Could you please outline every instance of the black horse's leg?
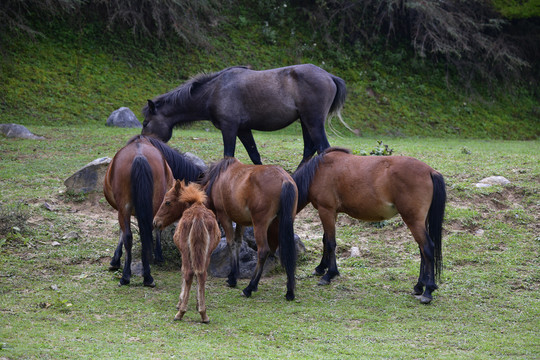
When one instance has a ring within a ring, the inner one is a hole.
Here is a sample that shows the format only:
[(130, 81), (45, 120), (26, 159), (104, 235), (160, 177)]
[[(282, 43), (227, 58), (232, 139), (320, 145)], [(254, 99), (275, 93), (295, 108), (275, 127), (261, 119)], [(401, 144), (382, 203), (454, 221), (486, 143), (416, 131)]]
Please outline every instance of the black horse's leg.
[[(155, 283), (153, 278), (151, 275), (150, 265), (150, 261), (152, 257), (152, 231), (147, 235), (151, 238), (147, 239), (141, 239), (142, 243), (142, 248), (141, 257), (143, 268), (143, 285), (149, 287), (155, 287)], [(143, 236), (141, 233), (141, 237)]]
[(258, 152), (256, 144), (253, 137), (252, 131), (249, 129), (243, 129), (245, 130), (240, 129), (238, 132), (238, 137), (241, 141), (245, 148), (253, 164), (259, 165), (262, 164), (259, 152)]
[(237, 128), (233, 128), (227, 127), (228, 128), (223, 128), (221, 129), (222, 133), (222, 137), (224, 145), (224, 157), (234, 157), (235, 152), (236, 140), (237, 133), (238, 129)]
[(157, 229), (154, 230), (155, 236), (155, 240), (154, 259), (154, 263), (157, 264), (161, 264), (165, 261), (164, 260), (162, 252), (161, 239), (161, 231)]
[(313, 141), (306, 126), (302, 120), (301, 122), (302, 132), (304, 143), (304, 147), (303, 156), (302, 160), (298, 166), (298, 169), (313, 156), (317, 150)]
[(111, 260), (109, 270), (111, 271), (115, 271), (121, 268), (120, 260), (122, 255), (123, 239), (122, 241), (123, 234), (121, 230), (119, 241), (114, 253), (113, 257)]

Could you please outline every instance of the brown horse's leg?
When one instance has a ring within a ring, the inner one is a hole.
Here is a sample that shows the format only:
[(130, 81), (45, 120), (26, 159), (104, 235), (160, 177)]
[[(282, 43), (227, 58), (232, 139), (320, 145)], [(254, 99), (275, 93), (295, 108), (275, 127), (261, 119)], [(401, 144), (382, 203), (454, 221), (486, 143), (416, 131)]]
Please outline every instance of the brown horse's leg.
[[(427, 232), (424, 223), (420, 221), (411, 222), (404, 218), (404, 221), (408, 226), (414, 238), (418, 244), (420, 249), (421, 259), (420, 272), (418, 282), (415, 286), (413, 291), (417, 296), (421, 303), (428, 304), (432, 299), (432, 292), (438, 288), (435, 282), (434, 257), (434, 244)], [(425, 286), (423, 293), (421, 289)]]
[(255, 271), (249, 284), (243, 291), (244, 296), (250, 297), (253, 292), (258, 290), (258, 284), (261, 278), (265, 263), (267, 258), (270, 253), (270, 249), (268, 245), (267, 238), (267, 229), (259, 227), (254, 226), (254, 233), (257, 244), (258, 259)]
[(233, 230), (232, 224), (229, 220), (223, 227), (226, 235), (230, 256), (230, 262), (231, 268), (230, 272), (228, 276), (227, 284), (231, 287), (236, 287), (240, 271), (239, 258), (240, 250), (242, 242), (242, 236), (243, 228), (240, 224), (236, 224), (236, 229)]
[(126, 285), (130, 283), (131, 272), (132, 252), (132, 246), (133, 240), (131, 231), (128, 227), (125, 231), (121, 232), (123, 237), (122, 242), (124, 246), (126, 251), (126, 255), (123, 272), (119, 285)]
[(157, 264), (162, 264), (164, 261), (161, 244), (161, 232), (158, 228), (154, 230), (155, 235), (155, 239), (154, 258), (154, 263)]
[(123, 232), (121, 230), (119, 241), (114, 253), (113, 257), (111, 260), (109, 270), (111, 271), (115, 271), (121, 268), (120, 260), (122, 255), (123, 239), (122, 241), (123, 236)]
[[(186, 312), (187, 310), (189, 298), (189, 294), (193, 279), (194, 274), (191, 268), (182, 267), (183, 279), (181, 293), (179, 297), (179, 302), (177, 306), (179, 312), (175, 315), (174, 320), (181, 320)], [(189, 261), (189, 257), (186, 257), (182, 260)]]
[(329, 209), (319, 208), (319, 215), (323, 226), (324, 234), (323, 236), (324, 248), (323, 256), (320, 264), (316, 270), (324, 271), (324, 266), (328, 268), (327, 273), (319, 280), (319, 285), (328, 285), (334, 277), (339, 276), (335, 253), (336, 247), (335, 226), (337, 214), (333, 209)]
[(198, 310), (201, 316), (201, 321), (204, 323), (209, 323), (209, 318), (206, 313), (205, 294), (205, 287), (207, 276), (206, 270), (202, 272), (197, 274), (198, 291), (197, 294), (197, 302)]

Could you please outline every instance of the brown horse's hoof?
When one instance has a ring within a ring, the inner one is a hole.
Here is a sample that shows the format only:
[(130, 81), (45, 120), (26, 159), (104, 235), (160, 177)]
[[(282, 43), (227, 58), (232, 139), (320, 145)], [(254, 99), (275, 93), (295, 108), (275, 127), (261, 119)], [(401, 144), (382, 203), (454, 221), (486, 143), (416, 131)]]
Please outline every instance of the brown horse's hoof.
[(155, 282), (152, 281), (151, 283), (144, 283), (143, 285), (146, 287), (154, 288), (156, 286)]
[(331, 284), (329, 283), (331, 282), (323, 278), (321, 278), (318, 283), (319, 286), (323, 286)]
[(427, 297), (423, 295), (414, 295), (416, 299), (417, 299), (423, 304), (429, 304), (432, 300), (432, 298)]

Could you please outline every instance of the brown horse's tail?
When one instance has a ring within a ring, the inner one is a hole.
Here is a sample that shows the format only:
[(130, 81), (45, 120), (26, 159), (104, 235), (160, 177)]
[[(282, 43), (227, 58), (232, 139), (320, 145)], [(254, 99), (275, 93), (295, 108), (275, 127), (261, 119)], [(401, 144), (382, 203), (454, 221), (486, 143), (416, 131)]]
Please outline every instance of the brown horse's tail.
[(143, 156), (136, 156), (133, 162), (131, 172), (131, 187), (132, 199), (134, 206), (140, 233), (140, 237), (142, 244), (143, 257), (146, 256), (151, 257), (153, 220), (153, 179), (152, 170), (147, 159)]
[(285, 182), (282, 186), (280, 197), (280, 205), (278, 213), (279, 223), (279, 250), (281, 262), (286, 271), (288, 279), (287, 288), (288, 286), (287, 297), (288, 300), (293, 300), (294, 298), (295, 276), (297, 253), (296, 245), (294, 239), (294, 227), (293, 227), (295, 212), (297, 192), (295, 184), (291, 182)]
[(444, 216), (446, 201), (446, 189), (443, 176), (437, 172), (433, 172), (431, 175), (433, 183), (433, 196), (428, 215), (428, 234), (434, 244), (434, 263), (435, 277), (439, 280), (442, 273), (442, 227)]

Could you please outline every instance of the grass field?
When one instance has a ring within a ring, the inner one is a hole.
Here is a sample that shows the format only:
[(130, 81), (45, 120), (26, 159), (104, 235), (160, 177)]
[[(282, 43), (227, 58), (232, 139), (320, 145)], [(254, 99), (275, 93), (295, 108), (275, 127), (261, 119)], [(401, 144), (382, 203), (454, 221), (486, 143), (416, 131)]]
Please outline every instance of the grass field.
[[(83, 126), (28, 126), (33, 133), (45, 136), (46, 140), (0, 139), (0, 221), (12, 223), (9, 232), (0, 236), (0, 359), (70, 359), (125, 358), (148, 359), (185, 358), (208, 359), (238, 358), (339, 359), (349, 358), (436, 359), (540, 359), (540, 223), (540, 143), (536, 141), (503, 141), (417, 138), (371, 138), (329, 135), (331, 144), (369, 152), (381, 140), (395, 150), (393, 154), (417, 157), (444, 174), (448, 193), (443, 243), (444, 273), (431, 305), (423, 306), (410, 294), (418, 276), (419, 256), (417, 247), (399, 216), (381, 228), (339, 215), (338, 242), (338, 264), (342, 275), (326, 287), (317, 286), (318, 278), (310, 274), (320, 260), (322, 231), (316, 214), (311, 207), (300, 213), (294, 226), (308, 250), (298, 260), (296, 301), (285, 301), (285, 275), (281, 270), (262, 279), (257, 293), (247, 300), (239, 294), (248, 281), (241, 280), (237, 289), (226, 288), (224, 279), (210, 278), (207, 289), (208, 325), (200, 324), (193, 295), (184, 321), (173, 322), (181, 281), (179, 269), (171, 262), (151, 269), (158, 287), (151, 289), (142, 287), (142, 278), (133, 277), (131, 286), (117, 287), (119, 274), (106, 270), (119, 235), (116, 214), (101, 196), (83, 197), (65, 193), (64, 180), (91, 160), (106, 156), (111, 157), (136, 131), (87, 124)], [(299, 125), (280, 132), (254, 134), (264, 162), (278, 164), (292, 172), (301, 159), (302, 141)], [(194, 128), (176, 129), (170, 144), (184, 152), (191, 151), (208, 162), (220, 159), (222, 148), (221, 134), (205, 123)], [(512, 184), (478, 189), (473, 184), (490, 175), (506, 176)], [(248, 162), (245, 150), (238, 145), (236, 154), (241, 161)], [(361, 257), (349, 258), (352, 245), (360, 248)], [(134, 254), (138, 255), (140, 247), (136, 244)]]

